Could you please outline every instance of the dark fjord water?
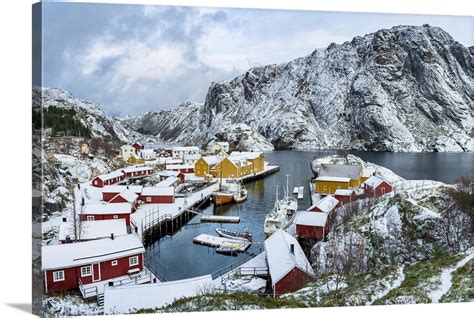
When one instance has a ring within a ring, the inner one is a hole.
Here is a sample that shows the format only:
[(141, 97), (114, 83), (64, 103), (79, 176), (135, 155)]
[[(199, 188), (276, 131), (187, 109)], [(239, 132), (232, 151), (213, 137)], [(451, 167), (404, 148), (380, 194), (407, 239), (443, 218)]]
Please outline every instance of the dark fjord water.
[[(265, 216), (273, 207), (275, 200), (275, 190), (278, 185), (280, 197), (286, 184), (286, 174), (289, 175), (289, 189), (291, 193), (294, 186), (305, 186), (304, 199), (299, 201), (299, 209), (306, 209), (310, 205), (308, 185), (312, 175), (310, 164), (311, 158), (324, 154), (331, 154), (331, 152), (274, 151), (265, 154), (267, 162), (280, 166), (280, 171), (265, 178), (245, 185), (249, 192), (248, 199), (240, 205), (233, 204), (220, 207), (210, 206), (204, 210), (204, 214), (237, 215), (241, 217), (241, 224), (199, 223), (199, 216), (194, 217), (191, 221), (172, 236), (164, 238), (147, 248), (147, 258), (159, 259), (159, 264), (156, 260), (150, 262), (168, 281), (213, 273), (216, 277), (220, 271), (224, 271), (243, 262), (247, 259), (263, 250), (263, 224)], [(473, 164), (474, 160), (474, 153), (387, 153), (365, 152), (350, 152), (364, 160), (389, 168), (406, 179), (427, 179), (453, 183), (460, 175), (474, 176)], [(193, 238), (202, 233), (215, 235), (215, 228), (220, 227), (233, 230), (246, 229), (252, 233), (255, 242), (246, 252), (235, 257), (216, 254), (213, 248), (197, 245), (192, 242)]]

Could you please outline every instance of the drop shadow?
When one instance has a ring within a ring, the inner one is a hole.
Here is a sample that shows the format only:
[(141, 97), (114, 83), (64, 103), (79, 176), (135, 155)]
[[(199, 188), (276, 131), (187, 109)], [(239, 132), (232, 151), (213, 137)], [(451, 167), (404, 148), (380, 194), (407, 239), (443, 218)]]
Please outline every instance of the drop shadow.
[(30, 314), (32, 313), (32, 304), (30, 303), (6, 303), (5, 305), (27, 313)]

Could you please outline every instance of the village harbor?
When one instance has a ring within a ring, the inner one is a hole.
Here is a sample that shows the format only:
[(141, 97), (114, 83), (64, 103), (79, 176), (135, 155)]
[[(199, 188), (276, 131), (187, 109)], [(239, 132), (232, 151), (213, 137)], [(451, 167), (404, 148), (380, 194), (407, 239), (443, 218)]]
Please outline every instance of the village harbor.
[[(119, 308), (146, 308), (151, 305), (136, 295), (148, 292), (163, 299), (158, 305), (170, 304), (165, 300), (193, 296), (200, 288), (229, 293), (228, 281), (244, 275), (252, 277), (259, 282), (262, 295), (277, 297), (299, 290), (316, 276), (309, 262), (306, 246), (325, 239), (330, 232), (338, 210), (359, 201), (391, 195), (399, 180), (374, 167), (352, 162), (336, 155), (322, 158), (315, 175), (308, 185), (308, 197), (304, 196), (305, 185), (289, 185), (292, 175), (282, 174), (279, 183), (271, 185), (272, 199), (263, 214), (251, 209), (253, 197), (264, 186), (266, 177), (272, 177), (281, 167), (266, 162), (264, 152), (230, 152), (227, 143), (214, 144), (206, 153), (197, 147), (148, 148), (139, 143), (121, 146), (119, 158), (127, 165), (123, 168), (93, 177), (90, 181), (77, 184), (74, 189), (73, 217), (64, 217), (59, 225), (58, 244), (43, 246), (43, 267), (46, 293), (54, 293), (78, 289), (85, 300), (96, 300), (103, 313), (113, 313)], [(176, 262), (180, 257), (186, 260), (194, 256), (193, 272), (189, 271), (186, 264)], [(184, 254), (176, 253), (170, 256), (179, 244), (185, 244)], [(128, 305), (120, 303), (120, 296), (129, 295)], [(189, 288), (172, 288), (173, 284), (189, 284)], [(174, 295), (161, 295), (166, 290), (173, 290)]]

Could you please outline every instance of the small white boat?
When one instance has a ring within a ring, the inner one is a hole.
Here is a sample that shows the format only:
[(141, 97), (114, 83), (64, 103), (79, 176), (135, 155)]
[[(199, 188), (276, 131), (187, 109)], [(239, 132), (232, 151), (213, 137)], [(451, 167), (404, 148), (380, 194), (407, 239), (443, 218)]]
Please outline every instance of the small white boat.
[(251, 241), (252, 240), (252, 236), (249, 232), (245, 231), (241, 232), (237, 231), (233, 231), (220, 228), (216, 228), (215, 230), (217, 234), (218, 234), (222, 237), (228, 238), (231, 239), (235, 239), (247, 241)]
[(247, 199), (248, 191), (247, 189), (240, 184), (238, 184), (237, 189), (233, 196), (233, 198), (236, 203), (240, 203), (246, 200)]

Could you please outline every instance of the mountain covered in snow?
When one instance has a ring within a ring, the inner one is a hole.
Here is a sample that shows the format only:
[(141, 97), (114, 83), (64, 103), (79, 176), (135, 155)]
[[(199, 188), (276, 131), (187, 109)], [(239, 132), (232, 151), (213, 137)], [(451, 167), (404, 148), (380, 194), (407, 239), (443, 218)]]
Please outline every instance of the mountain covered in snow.
[[(222, 137), (222, 133), (234, 138), (231, 143), (246, 143), (245, 138), (251, 138), (256, 148), (316, 149), (339, 148), (381, 151), (472, 151), (474, 147), (473, 117), (474, 109), (474, 47), (465, 47), (440, 28), (424, 25), (420, 26), (396, 26), (390, 29), (385, 29), (339, 44), (334, 43), (323, 49), (317, 49), (309, 55), (283, 64), (254, 67), (234, 79), (211, 84), (204, 104), (186, 103), (175, 109), (147, 113), (127, 120), (130, 125), (139, 131), (158, 136), (166, 141), (175, 142), (186, 141), (203, 144)], [(230, 128), (243, 126), (247, 129), (245, 134), (229, 134)]]
[(100, 106), (92, 102), (83, 100), (74, 96), (70, 93), (62, 89), (55, 88), (33, 87), (33, 110), (38, 111), (43, 107), (73, 108), (77, 113), (77, 116), (81, 123), (91, 131), (92, 137), (99, 137), (122, 143), (132, 143), (138, 141), (150, 141), (155, 142), (159, 138), (142, 134), (137, 131), (128, 123), (123, 119), (115, 117), (111, 117), (106, 115)]

